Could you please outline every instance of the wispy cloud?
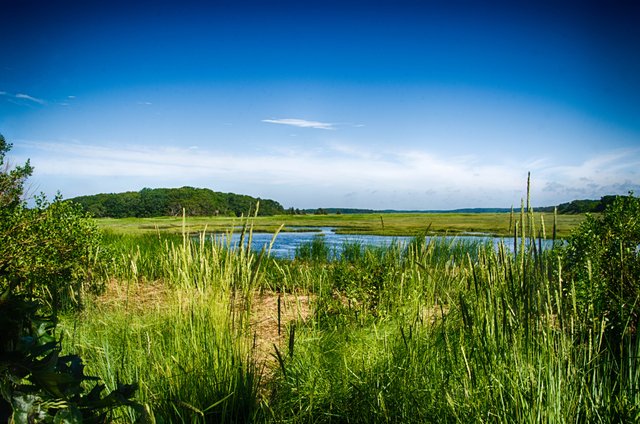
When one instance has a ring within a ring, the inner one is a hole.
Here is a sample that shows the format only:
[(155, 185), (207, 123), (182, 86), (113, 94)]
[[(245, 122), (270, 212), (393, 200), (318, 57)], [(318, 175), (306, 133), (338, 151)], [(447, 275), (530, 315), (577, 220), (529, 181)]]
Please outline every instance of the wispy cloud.
[(36, 103), (41, 105), (45, 105), (47, 103), (45, 100), (38, 98), (32, 96), (27, 94), (22, 93), (12, 94), (5, 91), (0, 91), (0, 95), (4, 96), (9, 98), (9, 101), (12, 101), (14, 103), (18, 103), (14, 100), (27, 100), (27, 101)]
[(544, 176), (542, 192), (568, 200), (579, 198), (597, 198), (605, 194), (624, 194), (629, 191), (636, 191), (640, 185), (640, 149), (622, 149), (608, 152), (587, 159), (581, 162), (558, 165), (541, 166), (538, 171)]
[(17, 99), (23, 99), (31, 101), (42, 105), (46, 104), (45, 100), (34, 97), (27, 94), (21, 93), (19, 93), (15, 95), (16, 100)]
[(261, 122), (269, 123), (286, 125), (303, 128), (311, 128), (320, 129), (331, 130), (335, 129), (335, 125), (331, 123), (327, 123), (316, 121), (303, 120), (303, 119), (288, 118), (286, 119), (265, 119)]
[(386, 208), (437, 208), (507, 206), (518, 204), (525, 191), (527, 170), (532, 172), (532, 198), (537, 205), (555, 204), (583, 196), (594, 198), (611, 193), (623, 193), (640, 185), (640, 176), (636, 171), (640, 150), (622, 155), (618, 152), (587, 159), (571, 166), (553, 167), (540, 160), (525, 164), (515, 160), (489, 163), (472, 155), (439, 155), (427, 150), (388, 149), (381, 151), (335, 143), (316, 149), (294, 149), (236, 153), (231, 151), (192, 146), (183, 148), (156, 146), (102, 146), (77, 143), (40, 143), (30, 143), (31, 157), (37, 172), (47, 181), (75, 181), (74, 188), (92, 181), (93, 190), (113, 191), (115, 182), (134, 181), (142, 186), (173, 186), (180, 184), (208, 187), (215, 180), (217, 187), (235, 188), (245, 194), (258, 187), (276, 193), (276, 200), (298, 206), (338, 205), (350, 193), (360, 193), (348, 198), (353, 200), (352, 206), (372, 206)]
[(554, 166), (541, 166), (541, 170), (550, 175), (556, 176), (558, 180), (573, 184), (575, 184), (596, 179), (603, 184), (609, 184), (620, 180), (622, 175), (635, 174), (636, 179), (640, 177), (637, 171), (640, 167), (640, 149), (623, 149), (611, 151), (585, 160), (580, 163), (571, 163)]

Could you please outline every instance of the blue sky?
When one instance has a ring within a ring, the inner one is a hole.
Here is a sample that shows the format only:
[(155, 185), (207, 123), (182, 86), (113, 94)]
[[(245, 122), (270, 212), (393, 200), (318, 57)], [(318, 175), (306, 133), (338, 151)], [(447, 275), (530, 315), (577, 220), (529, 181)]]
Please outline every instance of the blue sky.
[(262, 2), (95, 2), (0, 0), (0, 132), (15, 145), (9, 156), (14, 164), (30, 158), (36, 170), (30, 181), (31, 191), (53, 195), (59, 189), (65, 198), (102, 192), (137, 191), (144, 187), (179, 187), (185, 185), (276, 199), (288, 208), (340, 207), (408, 209), (438, 209), (518, 206), (525, 192), (527, 171), (532, 173), (532, 199), (537, 206), (640, 190), (640, 9), (631, 2), (490, 2), (360, 2), (356, 1)]

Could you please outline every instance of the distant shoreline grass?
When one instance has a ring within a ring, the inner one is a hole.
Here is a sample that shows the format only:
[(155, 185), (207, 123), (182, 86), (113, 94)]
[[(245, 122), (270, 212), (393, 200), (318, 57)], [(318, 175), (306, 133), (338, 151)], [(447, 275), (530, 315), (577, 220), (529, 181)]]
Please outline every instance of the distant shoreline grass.
[[(337, 233), (347, 234), (399, 236), (434, 235), (470, 235), (513, 236), (513, 230), (510, 226), (510, 213), (390, 213), (386, 214), (284, 215), (252, 218), (254, 232), (262, 232), (275, 233), (283, 225), (282, 232), (307, 231), (304, 227), (333, 227)], [(183, 229), (182, 217), (158, 217), (156, 218), (101, 218), (96, 220), (100, 228), (106, 231), (121, 234), (180, 233)], [(242, 226), (242, 218), (220, 217), (187, 217), (185, 230), (192, 233), (204, 231), (218, 233), (225, 233), (235, 226)], [(586, 217), (583, 213), (576, 215), (557, 215), (557, 238), (565, 238)], [(546, 227), (547, 239), (551, 237), (554, 218), (552, 213), (534, 213), (535, 219), (539, 224), (543, 220)]]

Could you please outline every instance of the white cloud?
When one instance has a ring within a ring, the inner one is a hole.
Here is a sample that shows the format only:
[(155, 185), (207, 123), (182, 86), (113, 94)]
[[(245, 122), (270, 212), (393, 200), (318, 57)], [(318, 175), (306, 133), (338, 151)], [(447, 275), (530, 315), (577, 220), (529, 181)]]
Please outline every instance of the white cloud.
[(9, 98), (8, 101), (9, 101), (16, 104), (22, 104), (17, 102), (13, 99), (22, 100), (27, 100), (41, 105), (45, 105), (47, 103), (45, 100), (34, 97), (24, 93), (12, 94), (5, 91), (0, 91), (0, 95), (5, 96)]
[(333, 123), (325, 123), (317, 121), (312, 121), (300, 119), (290, 118), (285, 119), (265, 119), (261, 122), (269, 123), (287, 125), (304, 128), (310, 128), (330, 130), (336, 129)]
[(21, 93), (19, 93), (15, 95), (16, 100), (17, 99), (23, 99), (31, 101), (42, 105), (46, 104), (46, 101), (38, 98), (36, 98), (27, 94)]
[(542, 195), (554, 196), (562, 201), (567, 201), (579, 198), (598, 198), (605, 194), (625, 194), (630, 190), (635, 191), (640, 185), (640, 149), (622, 149), (608, 152), (586, 159), (581, 162), (558, 165), (546, 164), (550, 161), (541, 162), (538, 169), (532, 168), (533, 174), (542, 176), (536, 181)]
[[(621, 180), (621, 176), (635, 173), (640, 166), (640, 149), (624, 149), (620, 150), (616, 150), (587, 159), (580, 163), (557, 165), (541, 166), (540, 170), (567, 185), (578, 185), (587, 182), (596, 181), (600, 184), (612, 184)], [(636, 178), (640, 177), (636, 173)]]
[[(343, 206), (339, 204), (347, 193), (360, 193), (359, 202), (350, 206), (396, 208), (401, 209), (508, 206), (519, 203), (525, 193), (527, 170), (532, 172), (532, 199), (536, 205), (556, 204), (584, 195), (594, 198), (640, 184), (640, 176), (636, 172), (640, 152), (617, 152), (588, 159), (578, 164), (552, 167), (546, 161), (534, 160), (525, 164), (517, 160), (488, 163), (473, 155), (455, 156), (436, 155), (426, 150), (394, 150), (376, 151), (344, 144), (334, 144), (318, 149), (289, 149), (236, 153), (202, 147), (198, 149), (155, 146), (101, 146), (76, 143), (29, 143), (30, 156), (38, 174), (48, 181), (74, 181), (73, 190), (91, 180), (104, 191), (113, 191), (112, 184), (133, 181), (144, 186), (175, 186), (180, 184), (204, 187), (237, 187), (238, 192), (247, 193), (259, 186), (279, 193), (275, 200), (303, 207), (303, 199), (326, 199), (315, 204)], [(59, 186), (64, 191), (70, 187)], [(137, 185), (128, 189), (138, 189)]]
[(397, 190), (414, 190), (420, 188), (468, 188), (472, 190), (478, 186), (503, 187), (507, 181), (509, 191), (519, 187), (522, 172), (494, 165), (478, 165), (467, 159), (437, 157), (424, 152), (371, 152), (346, 146), (334, 146), (330, 149), (274, 151), (262, 154), (237, 154), (202, 149), (194, 150), (189, 148), (124, 146), (110, 147), (75, 144), (51, 143), (33, 143), (31, 158), (39, 173), (54, 177), (77, 178), (79, 183), (84, 179), (93, 177), (126, 178), (172, 179), (176, 181), (230, 181), (241, 182), (248, 187), (265, 183), (291, 186), (293, 191), (305, 186), (309, 190), (347, 192), (375, 188), (381, 193)]
[(329, 143), (329, 148), (333, 151), (341, 155), (350, 156), (366, 160), (376, 160), (380, 158), (380, 153), (372, 152), (367, 149), (363, 149), (352, 145), (341, 143), (331, 142), (333, 143)]

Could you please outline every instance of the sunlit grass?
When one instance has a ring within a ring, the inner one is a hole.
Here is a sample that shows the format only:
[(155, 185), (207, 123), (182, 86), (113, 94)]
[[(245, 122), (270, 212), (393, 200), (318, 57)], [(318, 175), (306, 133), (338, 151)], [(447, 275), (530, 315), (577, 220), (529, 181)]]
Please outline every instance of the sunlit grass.
[[(109, 233), (105, 240), (111, 257), (100, 272), (109, 291), (93, 301), (80, 316), (66, 317), (62, 324), (71, 348), (80, 351), (91, 369), (113, 388), (118, 380), (139, 381), (138, 399), (158, 421), (220, 422), (224, 421), (301, 422), (631, 422), (640, 418), (640, 344), (631, 332), (618, 349), (610, 349), (603, 337), (608, 322), (586, 319), (575, 307), (575, 292), (570, 281), (564, 281), (556, 251), (539, 251), (530, 240), (515, 240), (517, 254), (503, 246), (449, 239), (416, 237), (411, 243), (377, 247), (349, 244), (334, 256), (319, 238), (300, 248), (296, 260), (275, 259), (248, 249), (231, 249), (224, 239), (213, 240), (153, 231), (145, 235), (135, 231), (125, 234)], [(305, 296), (309, 310), (303, 315), (281, 316), (280, 298)], [(540, 216), (523, 213), (518, 219), (517, 235), (542, 234)], [(349, 216), (341, 223), (363, 227), (380, 225), (380, 217)], [(273, 316), (279, 335), (265, 343), (264, 324)], [(410, 228), (403, 215), (395, 222), (384, 215), (385, 228)], [(336, 217), (312, 217), (297, 222), (325, 225)], [(271, 310), (255, 307), (256, 299), (272, 296)], [(179, 226), (189, 231), (207, 221), (191, 220)], [(274, 225), (278, 218), (254, 221)], [(251, 237), (251, 226), (245, 226), (245, 237)], [(500, 215), (506, 226), (510, 215)]]
[[(466, 233), (502, 236), (510, 236), (513, 231), (509, 228), (510, 214), (500, 213), (467, 214), (447, 213), (418, 214), (413, 213), (393, 213), (387, 214), (297, 215), (286, 215), (267, 217), (258, 217), (253, 220), (254, 231), (267, 232), (275, 232), (284, 223), (284, 231), (298, 230), (296, 227), (334, 227), (338, 233), (387, 235), (394, 236), (413, 236), (425, 234), (448, 234), (453, 235)], [(97, 220), (100, 227), (111, 232), (132, 234), (147, 233), (180, 233), (182, 229), (182, 218), (162, 217), (164, 218), (141, 218), (101, 219)], [(206, 231), (224, 233), (243, 223), (239, 218), (217, 217), (193, 217), (188, 220), (187, 230), (193, 232)], [(584, 219), (584, 215), (557, 215), (557, 237), (566, 237)], [(553, 221), (553, 214), (549, 213), (542, 214), (534, 213), (538, 222), (543, 215), (550, 235)]]

